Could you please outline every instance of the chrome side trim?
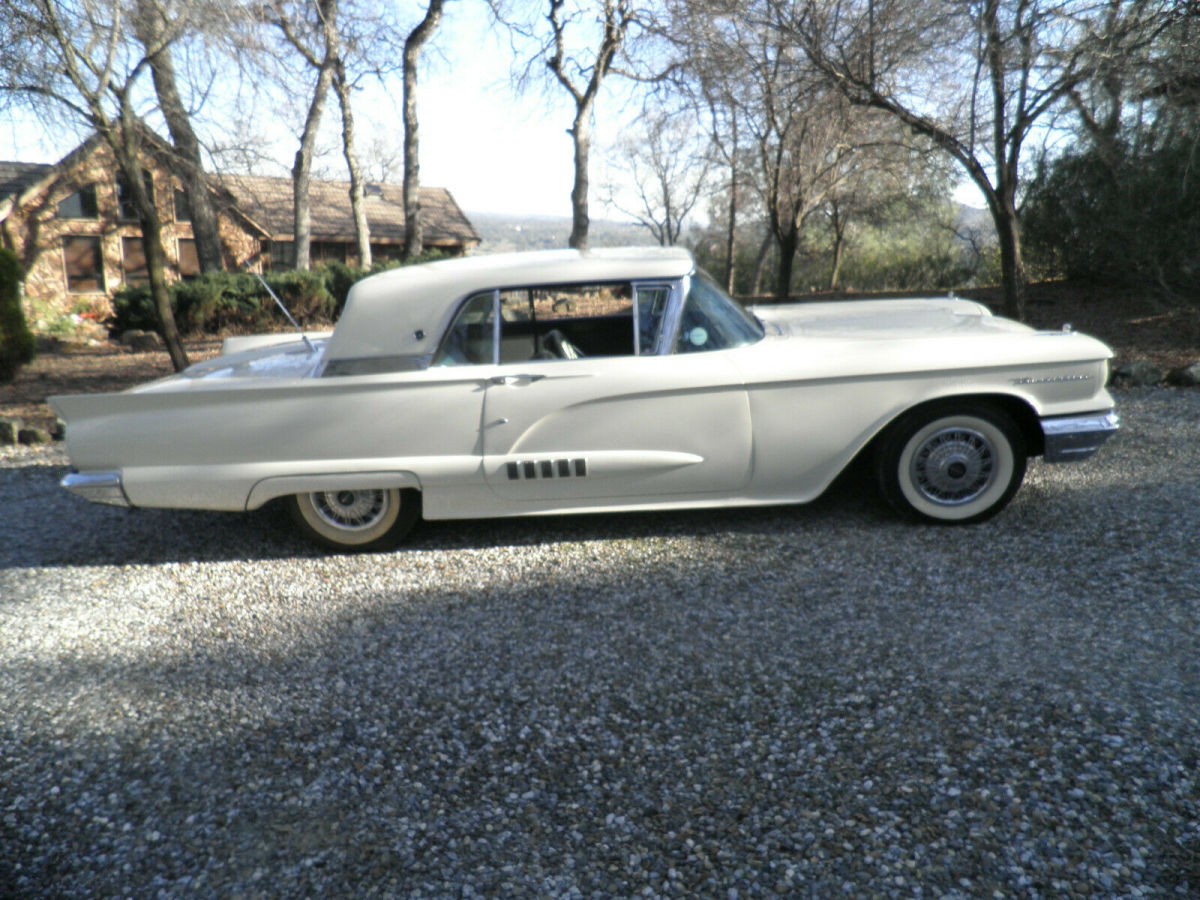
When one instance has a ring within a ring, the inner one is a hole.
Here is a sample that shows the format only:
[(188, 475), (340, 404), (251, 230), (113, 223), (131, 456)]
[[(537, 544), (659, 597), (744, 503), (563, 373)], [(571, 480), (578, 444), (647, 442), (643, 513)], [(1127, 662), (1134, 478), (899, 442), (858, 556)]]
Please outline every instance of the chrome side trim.
[(69, 492), (91, 502), (117, 506), (128, 507), (132, 505), (123, 491), (121, 472), (73, 473), (66, 476), (60, 481), (60, 486)]
[(1045, 440), (1044, 458), (1048, 462), (1068, 462), (1084, 460), (1094, 454), (1119, 428), (1119, 417), (1114, 409), (1101, 413), (1044, 419), (1041, 424)]

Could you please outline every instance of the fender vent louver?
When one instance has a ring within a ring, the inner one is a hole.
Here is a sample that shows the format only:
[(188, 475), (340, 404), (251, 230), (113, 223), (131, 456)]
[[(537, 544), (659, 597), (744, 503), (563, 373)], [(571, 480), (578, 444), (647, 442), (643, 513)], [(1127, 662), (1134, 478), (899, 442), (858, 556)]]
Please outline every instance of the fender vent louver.
[(506, 463), (507, 476), (509, 480), (527, 480), (578, 477), (587, 477), (587, 466), (586, 459), (578, 458), (576, 459), (565, 459), (517, 462), (513, 461)]

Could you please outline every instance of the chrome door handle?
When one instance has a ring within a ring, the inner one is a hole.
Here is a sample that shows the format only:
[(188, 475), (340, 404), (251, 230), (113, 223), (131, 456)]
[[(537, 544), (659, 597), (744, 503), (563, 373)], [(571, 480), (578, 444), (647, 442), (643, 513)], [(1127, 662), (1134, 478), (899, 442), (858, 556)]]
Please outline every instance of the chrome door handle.
[(488, 385), (507, 386), (516, 386), (528, 384), (542, 379), (546, 376), (542, 374), (513, 374), (492, 376), (487, 379)]

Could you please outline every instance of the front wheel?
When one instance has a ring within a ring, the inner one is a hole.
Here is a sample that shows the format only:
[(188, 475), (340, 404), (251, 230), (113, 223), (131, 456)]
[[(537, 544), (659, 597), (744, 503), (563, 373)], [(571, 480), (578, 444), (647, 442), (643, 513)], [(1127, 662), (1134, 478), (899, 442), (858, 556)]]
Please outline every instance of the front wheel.
[(408, 534), (419, 515), (419, 496), (416, 491), (395, 489), (321, 491), (294, 495), (289, 500), (290, 513), (302, 532), (316, 543), (336, 550), (358, 552), (392, 549)]
[(999, 408), (983, 403), (946, 404), (907, 413), (890, 427), (879, 444), (876, 459), (877, 476), (884, 498), (902, 513), (932, 522), (962, 524), (982, 521), (996, 514), (1012, 499), (1021, 484), (1026, 468), (1026, 453), (1020, 430), (1010, 417)]

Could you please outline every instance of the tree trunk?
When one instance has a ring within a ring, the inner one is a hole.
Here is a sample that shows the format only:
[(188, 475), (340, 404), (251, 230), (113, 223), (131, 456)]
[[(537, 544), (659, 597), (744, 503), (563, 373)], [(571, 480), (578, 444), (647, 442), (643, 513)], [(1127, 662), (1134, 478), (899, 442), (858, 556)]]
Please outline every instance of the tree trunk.
[(846, 223), (835, 202), (832, 213), (832, 226), (834, 239), (832, 257), (832, 265), (829, 283), (829, 290), (834, 291), (838, 289), (840, 270), (844, 255)]
[(775, 293), (776, 299), (786, 301), (790, 293), (794, 260), (799, 242), (798, 228), (791, 227), (776, 237), (780, 256), (777, 274)]
[(165, 254), (163, 249), (160, 218), (152, 206), (149, 216), (143, 211), (140, 218), (151, 293), (164, 342), (174, 368), (178, 372), (188, 367), (189, 361), (175, 322), (165, 275)]
[(350, 198), (358, 250), (359, 267), (370, 270), (373, 262), (370, 241), (370, 231), (366, 213), (363, 181), (355, 146), (355, 131), (351, 105), (350, 88), (346, 81), (344, 66), (339, 58), (333, 83), (339, 100), (342, 123), (342, 146), (350, 177)]
[(163, 23), (156, 9), (146, 0), (139, 0), (136, 19), (138, 39), (148, 53), (153, 82), (160, 109), (166, 122), (181, 170), (179, 174), (191, 208), (191, 221), (200, 272), (220, 271), (224, 268), (217, 216), (213, 205), (208, 181), (201, 158), (199, 142), (191, 126), (190, 117), (179, 94), (170, 46), (162, 46)]
[(737, 173), (736, 168), (731, 164), (730, 196), (728, 211), (728, 221), (726, 237), (726, 257), (725, 288), (728, 294), (734, 294), (736, 267), (736, 254), (737, 250), (736, 233), (738, 206), (738, 196)]
[(333, 73), (333, 62), (326, 57), (318, 73), (318, 77), (303, 130), (300, 147), (297, 151), (292, 172), (293, 178), (294, 236), (294, 268), (298, 270), (308, 270), (310, 266), (311, 218), (309, 199), (312, 160), (320, 121)]
[[(161, 335), (175, 370), (180, 372), (190, 364), (175, 322), (165, 275), (165, 255), (162, 242), (161, 221), (151, 195), (147, 193), (145, 183), (142, 178), (139, 154), (139, 142), (130, 137), (116, 136), (116, 140), (110, 142), (123, 175), (131, 190), (138, 210), (147, 265), (150, 292), (157, 316)], [(125, 128), (131, 127), (127, 120)]]
[(1025, 278), (1021, 254), (1019, 228), (1016, 211), (1012, 202), (1001, 199), (998, 205), (993, 208), (993, 216), (997, 232), (1001, 261), (1001, 269), (1004, 303), (1004, 315), (1019, 321), (1025, 321)]
[(765, 277), (768, 255), (773, 239), (773, 234), (769, 230), (765, 233), (756, 257), (752, 288), (752, 296), (762, 296), (762, 284)]
[(579, 107), (570, 133), (574, 144), (574, 184), (571, 192), (572, 214), (572, 228), (568, 242), (570, 249), (586, 250), (588, 246), (589, 224), (588, 196), (589, 186), (588, 163), (590, 147), (590, 103)]
[(425, 16), (406, 38), (403, 54), (404, 179), (403, 184), (403, 198), (405, 214), (405, 239), (402, 257), (410, 262), (420, 256), (424, 248), (424, 226), (419, 197), (420, 184), (419, 167), (419, 121), (417, 107), (418, 79), (418, 64), (421, 48), (439, 24), (445, 0), (431, 0)]
[(835, 238), (832, 268), (829, 283), (829, 291), (836, 291), (839, 285), (840, 271), (840, 267), (842, 263), (844, 254), (844, 237), (839, 233)]
[(417, 111), (417, 95), (418, 73), (416, 60), (420, 50), (411, 50), (407, 41), (404, 54), (403, 77), (404, 170), (403, 183), (403, 197), (405, 217), (405, 237), (403, 249), (403, 259), (410, 261), (419, 257), (423, 249), (423, 225), (419, 195), (420, 180), (419, 169), (419, 121)]

